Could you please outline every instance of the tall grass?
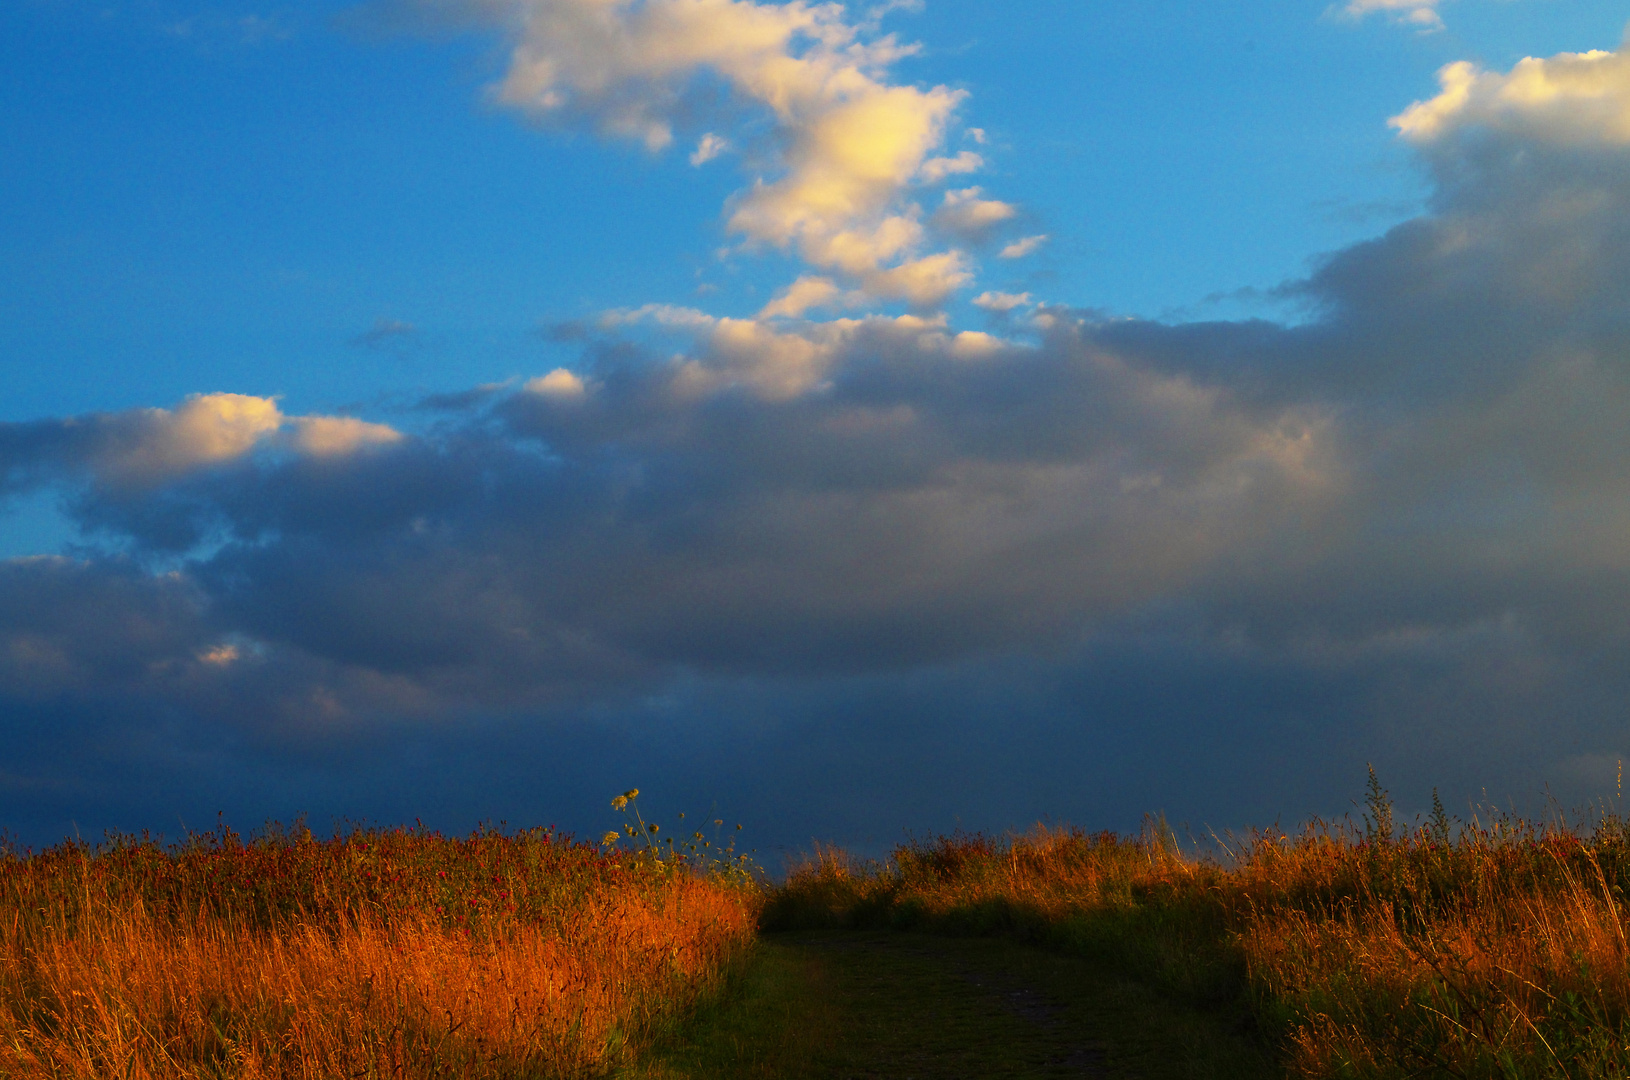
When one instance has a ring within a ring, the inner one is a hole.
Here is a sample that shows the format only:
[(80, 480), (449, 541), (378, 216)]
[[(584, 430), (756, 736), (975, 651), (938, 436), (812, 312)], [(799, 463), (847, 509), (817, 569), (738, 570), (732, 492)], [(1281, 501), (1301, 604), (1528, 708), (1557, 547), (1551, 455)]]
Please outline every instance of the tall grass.
[(715, 987), (752, 938), (759, 891), (745, 875), (578, 844), (543, 831), (481, 831), (462, 840), (418, 830), (355, 829), (320, 840), (304, 829), (271, 829), (249, 841), (223, 828), (168, 847), (143, 838), (118, 837), (94, 848), (73, 841), (36, 855), (0, 854), (0, 1075), (8, 1077), (570, 1077), (603, 1075), (629, 1061)]
[(1158, 820), (1135, 838), (1046, 826), (1006, 839), (958, 835), (903, 845), (886, 863), (860, 864), (836, 850), (821, 850), (796, 870), (765, 907), (765, 926), (868, 925), (917, 926), (955, 933), (999, 933), (1098, 957), (1185, 999), (1236, 1012), (1278, 1048), (1291, 1075), (1306, 1077), (1622, 1077), (1630, 1075), (1630, 964), (1624, 890), (1630, 886), (1630, 834), (1615, 816), (1602, 817), (1587, 829), (1502, 815), (1459, 826), (1441, 812), (1411, 830), (1395, 828), (1385, 792), (1372, 782), (1368, 812), (1360, 822), (1316, 823), (1293, 836), (1267, 829), (1234, 839), (1224, 856), (1186, 855)]

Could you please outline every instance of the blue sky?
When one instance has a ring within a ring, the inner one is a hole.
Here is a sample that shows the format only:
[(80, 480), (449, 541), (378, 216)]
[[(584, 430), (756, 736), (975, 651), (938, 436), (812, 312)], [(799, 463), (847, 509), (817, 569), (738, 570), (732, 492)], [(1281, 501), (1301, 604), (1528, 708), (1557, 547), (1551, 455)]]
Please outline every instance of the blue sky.
[(1612, 602), (1630, 586), (1622, 416), (1630, 108), (1620, 6), (1562, 0), (1027, 4), (1021, 12), (966, 0), (866, 9), (718, 0), (382, 0), (366, 5), (24, 0), (0, 12), (0, 579), (0, 716), (16, 749), (0, 769), (0, 817), (34, 843), (78, 827), (169, 828), (210, 815), (547, 820), (595, 831), (602, 799), (635, 783), (677, 807), (716, 802), (750, 818), (767, 848), (822, 838), (875, 846), (910, 828), (1013, 828), (1042, 815), (1125, 828), (1150, 809), (1223, 826), (1341, 812), (1374, 760), (1402, 798), (1596, 798), (1623, 752), (1624, 631)]

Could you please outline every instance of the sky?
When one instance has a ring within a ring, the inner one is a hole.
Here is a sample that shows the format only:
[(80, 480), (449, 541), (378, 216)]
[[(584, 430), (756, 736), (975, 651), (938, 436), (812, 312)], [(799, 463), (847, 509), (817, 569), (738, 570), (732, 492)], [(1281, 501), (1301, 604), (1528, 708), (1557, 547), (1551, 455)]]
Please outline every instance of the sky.
[(1613, 794), (1630, 736), (1630, 77), (1623, 6), (1590, 0), (1381, 0), (826, 4), (737, 0), (18, 1), (0, 8), (0, 823), (18, 842), (280, 820), (544, 824), (598, 836), (616, 793), (639, 786), (651, 814), (723, 814), (770, 863), (819, 839), (875, 853), (911, 834), (1022, 828), (1039, 819), (1127, 831), (1157, 812), (1198, 834), (1345, 814), (1374, 766), (1406, 815), (1429, 805), (1577, 808)]

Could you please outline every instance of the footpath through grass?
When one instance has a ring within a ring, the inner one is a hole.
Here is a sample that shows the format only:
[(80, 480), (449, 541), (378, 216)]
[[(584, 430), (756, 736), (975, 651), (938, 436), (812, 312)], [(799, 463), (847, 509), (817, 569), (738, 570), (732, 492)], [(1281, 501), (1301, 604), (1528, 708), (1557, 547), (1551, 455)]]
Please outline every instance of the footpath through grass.
[(1231, 1028), (1218, 1014), (1181, 1005), (1096, 963), (1002, 940), (881, 931), (808, 931), (765, 935), (728, 995), (696, 1017), (681, 1036), (659, 1045), (641, 1066), (625, 1074), (628, 1080), (724, 1080), (908, 1078), (919, 1080), (1113, 1078), (1152, 1080), (1254, 1080), (1282, 1075), (1257, 1039)]

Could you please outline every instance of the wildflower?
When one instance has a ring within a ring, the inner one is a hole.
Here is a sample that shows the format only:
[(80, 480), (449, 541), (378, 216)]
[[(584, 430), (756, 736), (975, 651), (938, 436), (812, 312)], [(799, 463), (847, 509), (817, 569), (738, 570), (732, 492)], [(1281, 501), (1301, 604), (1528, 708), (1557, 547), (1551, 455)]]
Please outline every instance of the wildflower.
[(602, 838), (602, 844), (607, 847), (615, 845), (620, 839), (619, 833), (613, 830), (606, 833)]

